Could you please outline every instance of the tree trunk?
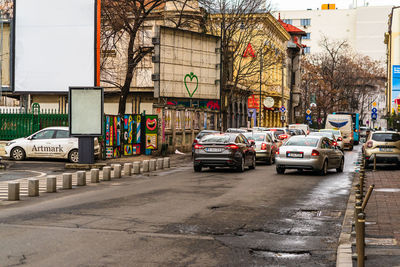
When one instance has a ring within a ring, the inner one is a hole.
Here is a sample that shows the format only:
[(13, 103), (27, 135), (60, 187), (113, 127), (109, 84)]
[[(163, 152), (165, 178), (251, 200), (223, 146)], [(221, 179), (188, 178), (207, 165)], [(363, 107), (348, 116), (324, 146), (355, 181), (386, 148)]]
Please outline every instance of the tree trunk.
[(121, 89), (121, 96), (120, 94), (118, 113), (120, 115), (125, 115), (127, 97), (128, 97), (130, 86), (132, 82), (133, 78), (133, 72), (137, 64), (134, 63), (134, 46), (135, 40), (134, 35), (133, 37), (131, 33), (128, 47), (127, 68), (124, 84)]

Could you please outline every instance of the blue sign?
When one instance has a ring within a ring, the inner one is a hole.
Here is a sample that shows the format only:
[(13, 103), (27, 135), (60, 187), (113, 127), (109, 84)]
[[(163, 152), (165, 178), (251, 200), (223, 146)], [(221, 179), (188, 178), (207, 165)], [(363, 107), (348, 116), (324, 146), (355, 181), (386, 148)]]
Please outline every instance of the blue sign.
[(372, 108), (372, 113), (377, 113), (377, 108)]
[(377, 118), (377, 113), (372, 113), (371, 116), (372, 120), (376, 120)]
[(311, 121), (312, 119), (311, 115), (306, 115), (306, 120)]
[(286, 109), (283, 105), (280, 109), (281, 112), (285, 112), (286, 110)]
[(393, 65), (392, 68), (392, 102), (391, 104), (392, 108), (395, 108), (395, 99), (396, 99), (400, 98), (400, 65)]

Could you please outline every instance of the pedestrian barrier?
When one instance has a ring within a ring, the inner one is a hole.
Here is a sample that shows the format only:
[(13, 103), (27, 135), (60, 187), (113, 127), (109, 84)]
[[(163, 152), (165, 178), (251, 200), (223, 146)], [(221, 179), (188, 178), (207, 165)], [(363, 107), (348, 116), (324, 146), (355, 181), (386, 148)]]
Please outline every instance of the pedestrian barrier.
[(112, 177), (117, 179), (121, 178), (121, 176), (122, 166), (119, 164), (114, 164), (114, 177)]
[(140, 162), (134, 162), (133, 165), (133, 174), (140, 174)]
[(125, 163), (124, 166), (124, 175), (127, 176), (131, 176), (132, 174), (132, 163)]
[(159, 170), (164, 168), (163, 163), (164, 163), (164, 159), (162, 158), (158, 158), (156, 162), (157, 170)]
[(77, 186), (86, 186), (86, 172), (84, 171), (78, 171), (77, 174)]
[[(365, 157), (363, 154), (360, 165), (360, 170), (358, 174), (359, 178), (359, 182), (355, 188), (355, 203), (354, 216), (356, 239), (357, 267), (364, 267), (366, 258), (365, 251), (365, 226), (366, 216), (365, 209), (375, 186), (374, 184), (370, 185), (365, 195), (364, 196), (365, 191), (366, 177), (365, 172), (366, 162)], [(376, 154), (374, 154), (374, 164), (373, 171), (376, 171)]]
[(91, 183), (99, 183), (99, 169), (91, 169)]
[(46, 192), (49, 193), (53, 193), (57, 192), (56, 181), (56, 176), (48, 176), (46, 180)]
[(18, 182), (9, 182), (8, 185), (8, 200), (11, 201), (15, 201), (20, 200), (20, 183)]
[(154, 159), (151, 159), (149, 162), (149, 171), (152, 172), (150, 171), (155, 171), (156, 169), (156, 161), (158, 160)]
[(110, 181), (111, 179), (111, 167), (107, 166), (105, 167), (103, 167), (103, 181)]
[(64, 173), (62, 176), (62, 189), (68, 190), (66, 189), (72, 189), (72, 174), (70, 173)]
[(149, 172), (149, 160), (144, 160), (143, 163), (143, 171), (144, 173)]
[(164, 157), (166, 158), (162, 158), (164, 159), (164, 164), (163, 162), (164, 168), (170, 168), (170, 158), (168, 157)]
[(28, 196), (31, 197), (35, 197), (39, 196), (39, 180), (37, 179), (29, 179), (28, 182)]

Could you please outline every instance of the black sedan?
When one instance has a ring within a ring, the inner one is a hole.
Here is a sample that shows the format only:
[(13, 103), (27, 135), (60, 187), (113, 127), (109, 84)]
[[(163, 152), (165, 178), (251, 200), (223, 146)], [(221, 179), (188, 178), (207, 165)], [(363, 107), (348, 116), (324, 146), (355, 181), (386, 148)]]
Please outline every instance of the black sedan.
[(234, 168), (242, 173), (247, 165), (250, 169), (254, 169), (256, 165), (256, 155), (254, 142), (250, 143), (242, 133), (225, 133), (221, 134), (211, 134), (204, 137), (195, 145), (194, 160), (194, 172), (200, 172), (204, 166), (213, 169), (216, 167), (227, 167)]

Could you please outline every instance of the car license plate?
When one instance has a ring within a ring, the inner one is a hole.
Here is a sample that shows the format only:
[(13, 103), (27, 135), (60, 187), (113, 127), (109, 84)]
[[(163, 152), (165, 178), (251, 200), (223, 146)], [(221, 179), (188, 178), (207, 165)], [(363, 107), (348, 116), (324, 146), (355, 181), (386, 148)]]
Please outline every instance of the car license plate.
[(206, 148), (206, 150), (205, 148), (206, 152), (222, 152), (223, 149), (219, 148)]
[(382, 152), (393, 152), (393, 149), (389, 148), (380, 148), (379, 150)]
[(296, 158), (303, 158), (303, 153), (292, 152), (288, 152), (287, 155), (287, 157)]

